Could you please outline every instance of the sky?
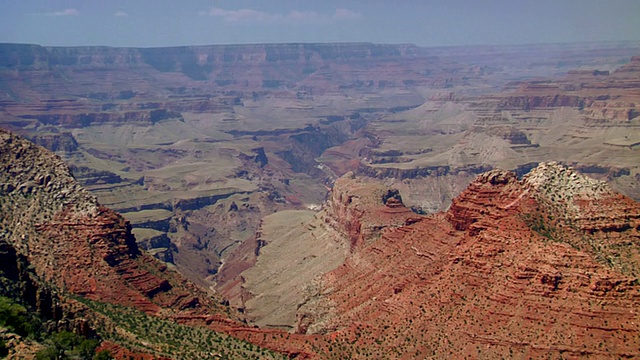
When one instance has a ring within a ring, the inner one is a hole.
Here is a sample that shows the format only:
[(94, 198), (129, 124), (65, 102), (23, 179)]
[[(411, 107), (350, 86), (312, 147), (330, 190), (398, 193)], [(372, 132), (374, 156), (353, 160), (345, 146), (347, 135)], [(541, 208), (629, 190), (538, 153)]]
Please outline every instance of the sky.
[(51, 46), (78, 46), (97, 45), (127, 47), (148, 47), (194, 45), (260, 43), (325, 42), (411, 43), (423, 46), (490, 45), (640, 40), (640, 0), (366, 0), (98, 0), (0, 0), (0, 42), (27, 43)]

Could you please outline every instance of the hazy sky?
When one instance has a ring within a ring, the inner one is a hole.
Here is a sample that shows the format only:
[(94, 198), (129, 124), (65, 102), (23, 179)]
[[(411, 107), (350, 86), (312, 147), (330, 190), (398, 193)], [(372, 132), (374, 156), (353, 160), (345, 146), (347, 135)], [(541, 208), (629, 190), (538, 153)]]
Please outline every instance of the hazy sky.
[(413, 43), (424, 46), (487, 44), (512, 44), (620, 40), (640, 40), (640, 0), (362, 0), (88, 0), (0, 0), (0, 42), (34, 43), (44, 45), (99, 45), (143, 47), (181, 45), (281, 42), (342, 42)]

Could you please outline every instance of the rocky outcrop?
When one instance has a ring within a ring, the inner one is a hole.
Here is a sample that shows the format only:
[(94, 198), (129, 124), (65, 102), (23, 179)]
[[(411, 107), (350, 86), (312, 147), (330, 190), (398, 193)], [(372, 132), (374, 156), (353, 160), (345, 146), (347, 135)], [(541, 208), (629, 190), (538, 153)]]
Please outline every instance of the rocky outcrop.
[[(567, 169), (555, 163), (541, 165), (524, 178), (525, 187), (534, 189), (536, 194), (541, 197), (549, 212), (560, 218), (563, 222), (580, 231), (599, 237), (606, 237), (608, 240), (598, 239), (599, 244), (591, 250), (597, 251), (594, 256), (604, 257), (613, 263), (634, 263), (630, 270), (633, 274), (640, 275), (636, 260), (626, 250), (614, 250), (622, 239), (617, 239), (628, 230), (634, 231), (639, 229), (640, 221), (640, 210), (637, 203), (627, 197), (614, 193), (605, 182), (595, 180), (578, 174), (571, 169)], [(582, 247), (570, 237), (567, 241), (580, 248)], [(621, 261), (620, 257), (631, 256)]]
[(451, 168), (453, 167), (447, 165), (437, 166), (415, 167), (414, 168), (408, 167), (404, 168), (400, 167), (386, 167), (378, 165), (368, 164), (364, 162), (361, 162), (357, 172), (361, 175), (379, 179), (392, 178), (400, 180), (405, 179), (413, 179), (423, 177), (438, 177), (450, 175), (457, 175), (461, 173), (468, 174), (479, 174), (491, 169), (491, 165), (473, 165)]
[(630, 169), (625, 167), (608, 166), (604, 166), (595, 164), (580, 164), (574, 163), (570, 166), (580, 173), (587, 174), (591, 177), (603, 176), (608, 179), (613, 178), (630, 175)]
[(118, 184), (124, 181), (119, 175), (112, 172), (104, 170), (100, 171), (84, 166), (79, 166), (71, 165), (69, 168), (75, 179), (83, 186), (93, 185), (100, 184)]
[(587, 103), (584, 98), (577, 96), (553, 94), (554, 95), (529, 96), (525, 95), (521, 96), (512, 96), (504, 99), (497, 104), (499, 108), (507, 110), (525, 110), (525, 111), (537, 109), (563, 107), (584, 108)]
[[(367, 347), (370, 356), (384, 356), (388, 358), (413, 357), (546, 357), (558, 354), (596, 358), (613, 356), (638, 357), (639, 316), (635, 310), (640, 304), (637, 275), (640, 245), (640, 205), (627, 198), (612, 193), (603, 183), (586, 178), (554, 163), (544, 163), (520, 180), (513, 173), (497, 170), (482, 174), (457, 198), (446, 213), (436, 214), (416, 223), (389, 231), (373, 244), (356, 252), (340, 267), (318, 280), (315, 299), (307, 303), (298, 312), (298, 332), (335, 334), (338, 349), (344, 344), (357, 343)], [(602, 226), (605, 217), (610, 226)]]
[(486, 129), (485, 128), (474, 130), (478, 132), (483, 132), (489, 135), (496, 136), (508, 141), (511, 145), (531, 145), (531, 142), (528, 138), (526, 134), (522, 131), (513, 126), (504, 126), (502, 127), (493, 127)]
[[(129, 224), (121, 215), (99, 205), (94, 196), (77, 184), (60, 158), (33, 144), (4, 130), (0, 130), (0, 277), (0, 294), (17, 298), (49, 320), (51, 329), (90, 332), (100, 328), (100, 335), (112, 333), (123, 334), (131, 324), (130, 317), (150, 316), (167, 319), (166, 324), (173, 326), (194, 326), (202, 332), (205, 326), (216, 332), (208, 335), (227, 339), (231, 335), (280, 352), (301, 358), (310, 358), (327, 344), (325, 339), (296, 336), (278, 331), (266, 331), (247, 327), (220, 297), (201, 290), (162, 263), (139, 250)], [(113, 350), (116, 357), (146, 354), (164, 354), (161, 348), (149, 348), (139, 333), (132, 337), (116, 336), (117, 342), (106, 342), (102, 348)], [(261, 353), (263, 356), (279, 358), (278, 354)], [(138, 338), (138, 348), (128, 348)], [(238, 212), (239, 207), (235, 210), (224, 207), (230, 213)], [(158, 324), (149, 318), (144, 318), (150, 324)], [(115, 320), (124, 314), (126, 320)]]
[(249, 155), (241, 153), (239, 156), (243, 161), (251, 162), (257, 164), (261, 169), (269, 163), (268, 158), (265, 152), (264, 147), (259, 147), (257, 148), (251, 149), (252, 155)]
[[(224, 264), (217, 279), (218, 285), (233, 305), (242, 308), (247, 319), (263, 328), (292, 330), (296, 320), (296, 310), (311, 299), (305, 289), (313, 286), (314, 280), (319, 276), (334, 269), (343, 263), (346, 255), (373, 244), (385, 233), (400, 226), (417, 221), (422, 217), (413, 213), (403, 205), (400, 193), (382, 185), (357, 179), (351, 172), (336, 181), (321, 211), (316, 213), (308, 210), (291, 210), (279, 211), (263, 218), (255, 237), (252, 258)], [(237, 279), (230, 281), (229, 275), (238, 270), (238, 265), (249, 260), (253, 262), (250, 267), (245, 268)]]
[[(140, 252), (131, 233), (131, 226), (119, 215), (99, 205), (94, 197), (78, 185), (70, 175), (68, 167), (57, 157), (9, 133), (1, 132), (2, 171), (1, 186), (3, 237), (17, 256), (22, 256), (34, 270), (33, 276), (61, 291), (92, 299), (136, 307), (152, 313), (164, 307), (170, 307), (174, 297), (183, 298), (186, 290), (178, 283), (172, 283), (172, 274), (166, 272), (166, 267)], [(204, 297), (199, 302), (208, 302)], [(185, 304), (191, 301), (186, 297)]]
[(383, 233), (393, 228), (405, 225), (409, 219), (417, 216), (404, 206), (397, 190), (390, 190), (381, 185), (359, 181), (352, 173), (348, 173), (336, 181), (325, 205), (325, 211), (321, 218), (325, 223), (334, 229), (347, 240), (352, 250), (374, 241)]
[(135, 308), (150, 314), (166, 317), (205, 314), (227, 317), (230, 311), (220, 304), (221, 300), (203, 292), (158, 261), (139, 251), (129, 223), (116, 213), (99, 205), (94, 196), (79, 186), (71, 176), (68, 167), (56, 156), (2, 129), (0, 133), (0, 210), (2, 214), (0, 224), (0, 256), (3, 260), (0, 269), (4, 284), (2, 292), (11, 296), (20, 296), (23, 300), (54, 320), (66, 324), (76, 324), (67, 320), (75, 318), (73, 314), (85, 314), (80, 318), (92, 325), (90, 311), (68, 296)]
[(50, 113), (36, 114), (38, 113), (19, 115), (24, 119), (34, 119), (45, 125), (53, 125), (68, 128), (79, 128), (98, 125), (111, 124), (115, 125), (132, 124), (152, 125), (160, 121), (168, 119), (181, 119), (182, 117), (179, 113), (163, 109), (146, 111), (133, 111), (121, 113), (116, 112), (80, 113), (72, 114)]
[(42, 146), (53, 152), (75, 152), (78, 148), (78, 144), (76, 140), (71, 133), (65, 132), (61, 133), (43, 134), (34, 135), (28, 139), (38, 145)]

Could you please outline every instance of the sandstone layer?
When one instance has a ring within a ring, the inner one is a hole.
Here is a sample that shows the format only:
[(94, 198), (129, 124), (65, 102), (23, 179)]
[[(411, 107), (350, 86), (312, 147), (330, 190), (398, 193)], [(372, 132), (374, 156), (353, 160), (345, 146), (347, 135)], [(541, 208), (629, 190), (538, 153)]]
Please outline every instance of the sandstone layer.
[(577, 356), (594, 358), (638, 356), (639, 322), (637, 310), (639, 305), (637, 274), (640, 244), (640, 205), (629, 198), (613, 193), (604, 183), (587, 178), (554, 163), (540, 165), (520, 181), (513, 173), (497, 170), (482, 174), (454, 201), (449, 211), (433, 215), (414, 224), (389, 231), (377, 241), (353, 253), (344, 264), (321, 278), (312, 301), (298, 311), (298, 332), (333, 334), (341, 344), (354, 342), (370, 347), (364, 356), (396, 358), (429, 357), (519, 357)]
[[(398, 192), (378, 184), (363, 182), (350, 173), (336, 181), (321, 211), (316, 213), (309, 211), (281, 211), (263, 218), (260, 229), (256, 236), (256, 264), (239, 274), (239, 282), (230, 282), (236, 286), (234, 293), (227, 284), (222, 295), (231, 295), (231, 301), (241, 295), (241, 303), (237, 305), (243, 308), (247, 318), (261, 327), (269, 327), (292, 331), (296, 321), (296, 310), (310, 299), (308, 289), (314, 287), (319, 276), (340, 266), (348, 255), (357, 249), (376, 241), (386, 232), (416, 220), (420, 218), (404, 206)], [(223, 266), (222, 271), (228, 273)]]
[[(56, 152), (72, 165), (73, 175), (105, 205), (124, 214), (136, 230), (140, 247), (205, 287), (225, 282), (217, 277), (220, 266), (251, 255), (232, 256), (235, 249), (252, 249), (261, 219), (277, 211), (318, 208), (334, 179), (350, 171), (376, 179), (403, 192), (407, 206), (425, 214), (445, 209), (478, 173), (494, 168), (522, 169), (542, 161), (559, 160), (587, 170), (598, 166), (611, 169), (597, 175), (622, 192), (637, 199), (640, 190), (634, 134), (638, 121), (633, 112), (638, 43), (577, 44), (489, 47), (421, 48), (413, 45), (349, 44), (267, 44), (175, 47), (170, 48), (50, 47), (20, 44), (0, 44), (0, 104), (0, 124)], [(625, 110), (632, 115), (630, 122), (619, 121)]]
[[(140, 251), (131, 232), (131, 226), (123, 217), (111, 210), (101, 206), (93, 195), (79, 185), (70, 175), (68, 166), (57, 156), (11, 133), (0, 131), (0, 200), (2, 219), (0, 224), (0, 268), (1, 294), (15, 299), (45, 319), (51, 331), (74, 331), (87, 336), (96, 336), (120, 343), (105, 346), (121, 359), (128, 354), (147, 354), (145, 358), (166, 355), (174, 351), (161, 344), (154, 344), (167, 333), (148, 338), (137, 326), (149, 327), (164, 323), (165, 332), (172, 327), (185, 331), (185, 324), (192, 325), (191, 331), (227, 344), (229, 350), (218, 348), (229, 357), (256, 352), (253, 348), (225, 334), (247, 328), (237, 315), (217, 295), (203, 291), (163, 263)], [(178, 357), (202, 356), (202, 345), (195, 342), (193, 349), (181, 349)], [(279, 358), (277, 353), (265, 352), (263, 356)], [(288, 352), (282, 346), (276, 345), (279, 351)], [(216, 349), (210, 342), (206, 347)]]
[[(207, 341), (223, 345), (217, 349), (228, 356), (245, 355), (278, 358), (281, 354), (302, 358), (514, 357), (580, 356), (593, 358), (638, 356), (640, 290), (637, 280), (640, 257), (640, 205), (629, 198), (615, 193), (606, 184), (583, 176), (554, 162), (542, 164), (519, 180), (514, 173), (497, 170), (483, 173), (455, 200), (448, 212), (419, 217), (405, 207), (398, 191), (363, 181), (351, 173), (337, 180), (321, 213), (284, 213), (268, 217), (255, 237), (256, 268), (242, 271), (240, 285), (249, 319), (271, 329), (249, 327), (215, 295), (201, 290), (158, 261), (140, 251), (125, 219), (100, 205), (93, 196), (77, 184), (60, 158), (10, 133), (2, 132), (0, 147), (2, 151), (0, 266), (3, 294), (19, 298), (49, 319), (56, 328), (96, 334), (109, 340), (102, 345), (119, 357), (203, 357)], [(185, 346), (177, 351), (164, 346), (176, 341)], [(295, 313), (295, 334), (282, 331), (289, 328)], [(154, 337), (144, 337), (142, 328), (154, 331)], [(320, 257), (334, 258), (329, 267)], [(269, 352), (239, 339), (279, 352)], [(298, 250), (307, 241), (314, 246)], [(166, 343), (154, 343), (154, 338), (166, 339)], [(286, 223), (296, 218), (296, 226)]]

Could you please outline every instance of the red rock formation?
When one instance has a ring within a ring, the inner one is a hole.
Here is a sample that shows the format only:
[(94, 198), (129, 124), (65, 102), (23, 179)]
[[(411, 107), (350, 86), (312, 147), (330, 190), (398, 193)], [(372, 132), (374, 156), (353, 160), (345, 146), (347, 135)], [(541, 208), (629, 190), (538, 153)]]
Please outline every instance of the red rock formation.
[[(3, 240), (32, 266), (35, 275), (52, 288), (86, 298), (127, 305), (192, 326), (205, 326), (299, 358), (331, 356), (369, 358), (480, 356), (495, 357), (544, 357), (556, 354), (597, 357), (610, 356), (629, 357), (638, 356), (640, 325), (640, 287), (637, 283), (640, 254), (640, 205), (613, 193), (602, 183), (582, 177), (555, 164), (543, 164), (520, 181), (512, 174), (496, 170), (481, 175), (454, 202), (448, 212), (417, 220), (402, 205), (396, 192), (366, 185), (350, 175), (338, 180), (327, 205), (326, 222), (351, 240), (353, 253), (341, 267), (325, 275), (318, 284), (318, 294), (299, 309), (299, 331), (326, 335), (302, 335), (248, 328), (229, 316), (229, 310), (164, 266), (138, 251), (127, 223), (116, 213), (99, 206), (93, 197), (75, 183), (60, 159), (18, 138), (3, 132), (0, 145), (2, 226)], [(106, 344), (118, 354), (145, 357)]]
[[(129, 306), (155, 316), (174, 318), (179, 321), (191, 317), (201, 318), (199, 326), (210, 326), (219, 331), (243, 326), (226, 306), (220, 305), (221, 299), (200, 289), (183, 279), (177, 272), (167, 269), (166, 265), (139, 251), (129, 225), (122, 216), (98, 204), (95, 198), (77, 184), (70, 175), (68, 167), (56, 156), (12, 134), (0, 131), (0, 214), (0, 227), (3, 261), (25, 262), (31, 270), (21, 278), (39, 287), (34, 290), (26, 289), (23, 301), (39, 308), (42, 313), (56, 313), (53, 320), (64, 321), (75, 318), (74, 313), (87, 316), (91, 325), (90, 311), (67, 295), (119, 305)], [(17, 265), (10, 273), (26, 270), (25, 265)], [(53, 303), (52, 308), (47, 308), (46, 303)], [(206, 319), (220, 319), (212, 323)]]
[(637, 92), (632, 90), (640, 88), (640, 60), (636, 56), (627, 64), (612, 72), (606, 71), (570, 71), (565, 77), (555, 81), (547, 80), (527, 81), (510, 85), (516, 91), (492, 97), (497, 103), (497, 108), (504, 110), (523, 110), (548, 109), (560, 107), (569, 107), (581, 109), (590, 119), (621, 122), (631, 120), (639, 115), (637, 109), (640, 99)]
[(323, 220), (341, 234), (349, 241), (351, 248), (355, 249), (376, 240), (382, 233), (388, 229), (404, 225), (408, 219), (416, 216), (409, 209), (403, 206), (397, 191), (390, 195), (384, 186), (361, 182), (352, 173), (348, 173), (336, 181), (325, 205), (327, 210)]
[(325, 275), (320, 283), (319, 299), (305, 305), (299, 313), (299, 331), (332, 334), (340, 344), (355, 342), (369, 348), (369, 355), (388, 358), (417, 357), (546, 357), (556, 354), (593, 357), (633, 357), (639, 355), (640, 323), (637, 276), (640, 244), (640, 205), (627, 198), (612, 194), (602, 183), (587, 179), (555, 164), (543, 164), (520, 182), (511, 172), (493, 171), (480, 175), (453, 203), (449, 211), (386, 233), (377, 241), (353, 254), (343, 266)]
[(58, 158), (29, 143), (6, 132), (2, 132), (2, 179), (3, 216), (2, 227), (6, 231), (9, 242), (33, 267), (38, 277), (62, 290), (91, 299), (136, 307), (152, 314), (163, 308), (194, 309), (201, 305), (212, 310), (217, 308), (212, 297), (181, 284), (178, 274), (167, 270), (165, 265), (140, 252), (131, 233), (131, 226), (121, 216), (106, 208), (99, 206), (95, 198), (77, 184), (69, 174), (67, 166)]
[[(169, 319), (186, 325), (204, 327), (261, 345), (282, 353), (308, 358), (317, 353), (311, 347), (325, 343), (322, 338), (288, 334), (278, 331), (264, 331), (247, 327), (240, 319), (217, 295), (206, 292), (191, 283), (159, 261), (138, 250), (128, 222), (120, 215), (99, 205), (95, 198), (77, 184), (60, 158), (35, 145), (4, 130), (0, 130), (0, 243), (1, 270), (27, 283), (23, 300), (62, 324), (89, 329), (96, 322), (110, 321), (104, 314), (95, 314), (77, 298), (136, 308), (150, 315)], [(118, 358), (148, 359), (154, 357), (146, 352), (127, 349), (122, 344), (106, 343), (102, 348), (111, 351)]]

